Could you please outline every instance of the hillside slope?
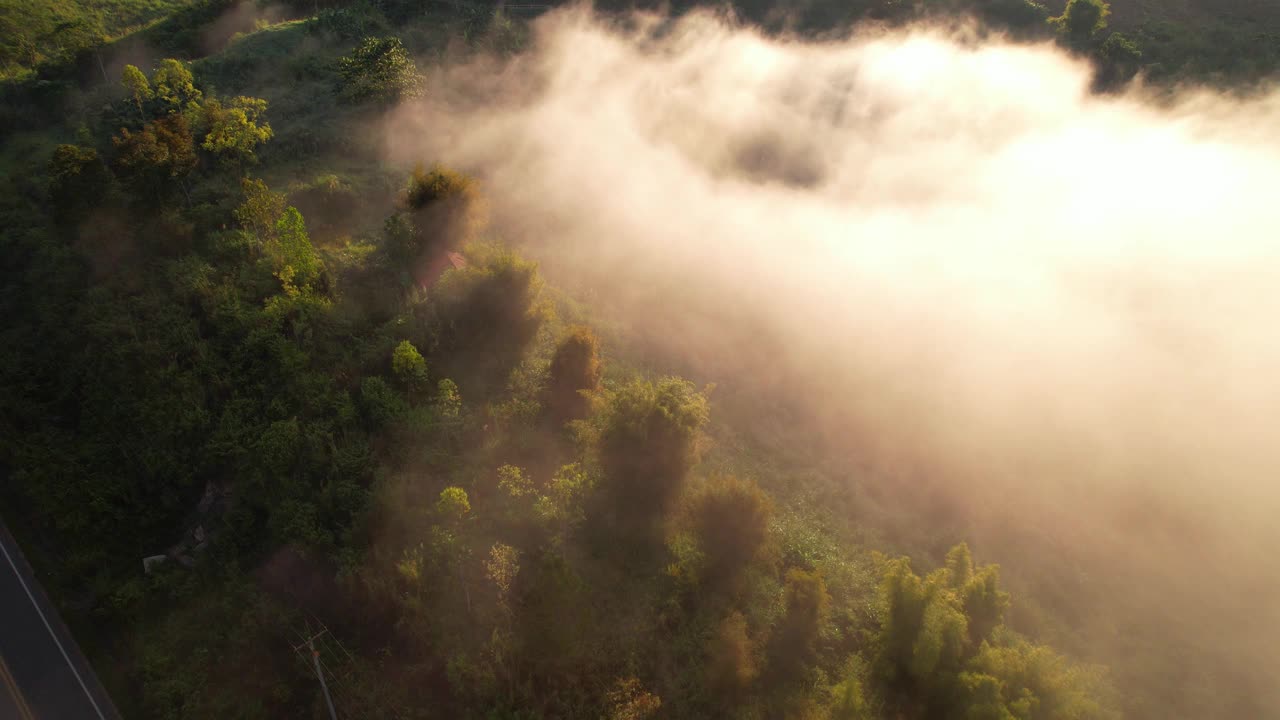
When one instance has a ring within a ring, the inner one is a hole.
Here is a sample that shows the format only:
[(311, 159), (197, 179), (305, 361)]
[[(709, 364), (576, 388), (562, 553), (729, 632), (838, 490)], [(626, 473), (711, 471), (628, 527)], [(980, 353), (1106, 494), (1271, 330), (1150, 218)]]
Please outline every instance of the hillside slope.
[[(274, 12), (240, 3), (3, 6), (7, 22), (48, 31), (68, 18), (112, 41), (92, 63), (110, 82), (75, 70), (78, 43), (41, 56), (7, 48), (5, 168), (2, 312), (12, 319), (0, 342), (0, 472), (8, 478), (0, 499), (127, 717), (320, 717), (324, 711), (308, 665), (295, 654), (299, 633), (326, 624), (324, 652), (344, 717), (537, 717), (1144, 718), (1278, 713), (1247, 676), (1184, 637), (1161, 637), (1169, 620), (1108, 595), (1125, 590), (1091, 575), (1056, 537), (966, 527), (978, 514), (930, 486), (859, 467), (858, 440), (838, 436), (788, 402), (785, 385), (742, 358), (740, 376), (672, 350), (599, 293), (557, 283), (554, 252), (540, 269), (488, 224), (484, 183), (419, 156), (388, 157), (380, 132), (389, 109), (431, 88), (422, 76), (482, 56), (501, 60), (529, 48), (532, 31), (511, 12), (392, 1)], [(1112, 25), (1141, 44), (1145, 71), (1169, 81), (1254, 81), (1275, 69), (1268, 51), (1273, 12), (1242, 0), (1220, 13), (1202, 3), (1113, 6)], [(1006, 571), (973, 560), (966, 538), (980, 557), (1014, 556)], [(1074, 49), (1101, 59), (1104, 32)], [(168, 558), (147, 573), (142, 557)], [(1030, 36), (1055, 37), (1038, 21)]]

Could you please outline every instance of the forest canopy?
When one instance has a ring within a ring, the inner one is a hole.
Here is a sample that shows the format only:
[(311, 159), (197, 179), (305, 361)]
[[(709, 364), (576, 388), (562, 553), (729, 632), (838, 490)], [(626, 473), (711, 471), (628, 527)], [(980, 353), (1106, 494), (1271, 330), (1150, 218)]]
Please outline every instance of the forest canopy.
[[(323, 622), (332, 641), (323, 658), (339, 716), (400, 718), (680, 717), (1011, 720), (1081, 720), (1161, 716), (1179, 701), (1160, 697), (1161, 682), (1123, 687), (1097, 658), (1050, 645), (1079, 609), (1021, 595), (1029, 585), (953, 535), (942, 501), (917, 497), (900, 508), (919, 527), (907, 539), (857, 524), (843, 509), (868, 497), (810, 469), (830, 438), (770, 444), (756, 438), (790, 416), (723, 412), (755, 389), (741, 382), (722, 403), (716, 379), (637, 349), (596, 288), (562, 284), (494, 221), (487, 179), (429, 156), (388, 164), (377, 133), (389, 109), (431, 96), (453, 53), (500, 61), (534, 42), (522, 9), (408, 2), (115, 2), (94, 10), (46, 3), (0, 5), (4, 154), (0, 364), (0, 506), (126, 718), (322, 717), (322, 698), (309, 665), (294, 654), (296, 629)], [(772, 31), (806, 33), (952, 17), (976, 19), (990, 32), (1054, 46), (1094, 64), (1093, 92), (1117, 92), (1131, 81), (1247, 84), (1271, 75), (1280, 61), (1273, 34), (1259, 41), (1226, 15), (1213, 30), (1125, 11), (1102, 0), (770, 3), (741, 0), (734, 12)]]

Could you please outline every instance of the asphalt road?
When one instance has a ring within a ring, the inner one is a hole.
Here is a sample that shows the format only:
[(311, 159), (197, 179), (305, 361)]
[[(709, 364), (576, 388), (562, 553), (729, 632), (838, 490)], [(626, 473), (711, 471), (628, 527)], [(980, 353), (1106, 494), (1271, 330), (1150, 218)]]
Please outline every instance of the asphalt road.
[(43, 591), (7, 529), (0, 523), (0, 720), (118, 720), (118, 715), (95, 675)]

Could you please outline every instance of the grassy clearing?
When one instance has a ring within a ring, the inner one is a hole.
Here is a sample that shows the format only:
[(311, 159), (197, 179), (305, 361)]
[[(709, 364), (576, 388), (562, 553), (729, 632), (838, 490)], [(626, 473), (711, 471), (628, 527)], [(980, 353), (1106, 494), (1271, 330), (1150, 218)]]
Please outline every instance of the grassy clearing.
[(129, 35), (194, 4), (194, 0), (0, 0), (0, 80), (15, 79), (32, 72), (41, 63), (72, 59), (79, 50)]

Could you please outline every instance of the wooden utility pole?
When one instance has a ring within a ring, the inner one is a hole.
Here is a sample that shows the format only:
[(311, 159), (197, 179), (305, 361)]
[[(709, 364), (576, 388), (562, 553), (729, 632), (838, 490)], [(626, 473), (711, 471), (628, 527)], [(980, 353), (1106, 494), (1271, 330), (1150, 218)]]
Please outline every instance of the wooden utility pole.
[(312, 634), (309, 620), (306, 626), (306, 634), (304, 643), (294, 647), (295, 651), (300, 653), (303, 645), (310, 651), (312, 664), (322, 689), (331, 720), (337, 720), (336, 712), (320, 660), (320, 654), (314, 643), (315, 639), (327, 632), (327, 628), (322, 627), (320, 631)]

